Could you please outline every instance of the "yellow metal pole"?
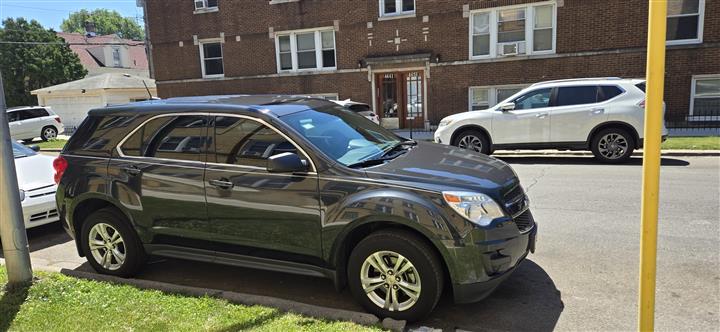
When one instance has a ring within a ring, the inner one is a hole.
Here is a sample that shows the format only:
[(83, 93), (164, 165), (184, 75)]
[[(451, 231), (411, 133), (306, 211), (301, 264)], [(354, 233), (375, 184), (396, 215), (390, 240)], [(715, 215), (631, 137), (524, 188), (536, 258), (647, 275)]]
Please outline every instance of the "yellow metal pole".
[(648, 29), (646, 103), (644, 130), (644, 142), (642, 188), (641, 218), (640, 261), (639, 292), (639, 304), (638, 327), (639, 331), (654, 331), (654, 319), (656, 268), (658, 212), (661, 134), (663, 118), (663, 104), (666, 38), (667, 0), (649, 0), (649, 18)]

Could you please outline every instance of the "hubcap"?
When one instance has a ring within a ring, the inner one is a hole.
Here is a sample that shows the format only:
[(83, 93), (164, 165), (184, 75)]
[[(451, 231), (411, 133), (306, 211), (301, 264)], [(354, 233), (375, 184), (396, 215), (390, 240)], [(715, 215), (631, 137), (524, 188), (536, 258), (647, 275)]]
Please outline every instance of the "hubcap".
[(44, 133), (45, 137), (45, 138), (49, 139), (53, 139), (57, 137), (56, 131), (50, 128), (46, 128)]
[(469, 135), (462, 137), (458, 143), (458, 147), (466, 149), (469, 149), (477, 152), (481, 152), (483, 147), (482, 140), (478, 137), (474, 135)]
[(627, 152), (628, 148), (628, 143), (627, 139), (623, 136), (614, 132), (609, 134), (605, 135), (599, 140), (598, 145), (598, 150), (602, 156), (608, 159), (617, 159), (623, 156)]
[(361, 283), (364, 290), (369, 299), (375, 304), (380, 307), (390, 311), (402, 311), (407, 310), (417, 303), (420, 296), (421, 288), (420, 276), (415, 267), (407, 258), (395, 252), (389, 251), (379, 251), (367, 257), (362, 266), (360, 272)]
[(97, 263), (107, 270), (116, 270), (122, 267), (126, 257), (126, 250), (123, 239), (119, 232), (111, 225), (103, 223), (99, 223), (91, 228), (89, 235), (89, 246), (93, 257)]

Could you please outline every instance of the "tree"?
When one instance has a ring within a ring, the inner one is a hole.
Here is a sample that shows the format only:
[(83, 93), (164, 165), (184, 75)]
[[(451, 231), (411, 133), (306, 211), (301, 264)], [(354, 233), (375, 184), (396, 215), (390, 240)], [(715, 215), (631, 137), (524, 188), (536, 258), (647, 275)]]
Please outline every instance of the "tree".
[(96, 33), (100, 35), (116, 34), (124, 39), (140, 40), (144, 40), (144, 30), (131, 18), (122, 17), (117, 11), (104, 9), (96, 9), (91, 12), (83, 9), (77, 12), (71, 13), (69, 17), (62, 22), (60, 26), (63, 32), (68, 32), (85, 33), (85, 22), (94, 22)]
[(2, 22), (0, 29), (0, 58), (0, 68), (4, 79), (7, 103), (8, 107), (15, 106), (36, 105), (36, 98), (29, 93), (34, 90), (83, 78), (87, 74), (78, 57), (61, 38), (57, 36), (55, 31), (46, 29), (35, 20), (28, 21), (23, 18), (12, 19), (8, 18)]

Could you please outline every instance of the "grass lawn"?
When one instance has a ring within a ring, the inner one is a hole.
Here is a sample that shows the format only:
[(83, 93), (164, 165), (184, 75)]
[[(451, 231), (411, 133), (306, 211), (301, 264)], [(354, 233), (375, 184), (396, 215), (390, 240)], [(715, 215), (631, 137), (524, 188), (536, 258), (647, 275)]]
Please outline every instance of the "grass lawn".
[(76, 330), (93, 331), (234, 331), (243, 330), (266, 331), (379, 331), (376, 329), (346, 322), (330, 322), (282, 312), (268, 307), (235, 305), (222, 300), (211, 298), (198, 298), (164, 294), (159, 291), (140, 290), (133, 287), (78, 279), (55, 273), (36, 273), (37, 279), (31, 287), (9, 292), (3, 289), (7, 279), (4, 267), (0, 267), (0, 331), (72, 331)]
[(64, 147), (64, 146), (67, 142), (67, 140), (59, 139), (55, 139), (57, 140), (51, 140), (46, 142), (40, 141), (34, 141), (30, 143), (25, 144), (28, 145), (37, 145), (42, 149), (40, 150), (51, 149), (60, 149)]
[(661, 147), (663, 149), (678, 149), (701, 150), (720, 150), (720, 136), (707, 136), (705, 137), (669, 137), (668, 140), (663, 143)]

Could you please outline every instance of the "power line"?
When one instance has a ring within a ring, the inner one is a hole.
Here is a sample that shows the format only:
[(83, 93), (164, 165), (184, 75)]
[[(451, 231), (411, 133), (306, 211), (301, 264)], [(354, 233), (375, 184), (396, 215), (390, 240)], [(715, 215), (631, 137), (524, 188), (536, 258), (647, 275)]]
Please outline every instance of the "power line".
[(145, 44), (141, 42), (135, 43), (76, 43), (54, 42), (45, 42), (23, 41), (0, 41), (0, 44), (21, 45), (57, 45), (80, 46), (145, 46)]

